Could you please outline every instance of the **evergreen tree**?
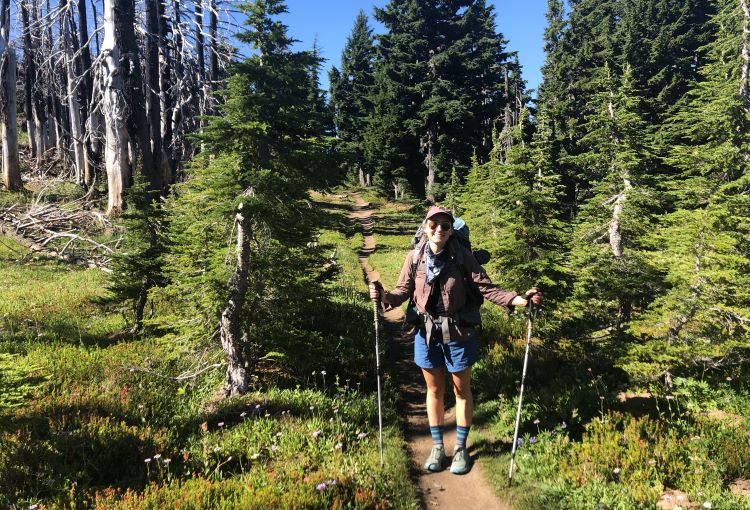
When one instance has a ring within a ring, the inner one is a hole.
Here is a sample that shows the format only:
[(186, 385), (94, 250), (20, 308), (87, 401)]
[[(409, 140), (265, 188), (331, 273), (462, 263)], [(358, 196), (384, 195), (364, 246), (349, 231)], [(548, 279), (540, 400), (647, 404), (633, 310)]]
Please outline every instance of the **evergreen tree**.
[(558, 217), (562, 189), (551, 165), (549, 122), (543, 117), (530, 145), (523, 136), (528, 122), (528, 110), (523, 110), (517, 126), (504, 130), (505, 135), (498, 137), (489, 161), (483, 165), (475, 164), (468, 177), (462, 204), (465, 209), (464, 217), (478, 235), (472, 234), (475, 243), (490, 251), (492, 257), (489, 268), (497, 271), (497, 282), (509, 288), (525, 288), (538, 285), (553, 302), (564, 295), (568, 284), (562, 264), (565, 251), (565, 226)]
[(316, 261), (303, 248), (314, 233), (315, 214), (301, 202), (307, 198), (306, 190), (317, 178), (321, 133), (310, 133), (314, 109), (310, 104), (310, 72), (317, 59), (311, 52), (294, 52), (285, 26), (274, 17), (287, 11), (281, 0), (259, 0), (244, 6), (248, 29), (239, 36), (241, 40), (253, 46), (255, 54), (236, 65), (229, 80), (221, 116), (212, 119), (204, 132), (206, 149), (194, 163), (188, 181), (180, 186), (172, 210), (172, 235), (175, 245), (170, 255), (171, 293), (179, 305), (177, 322), (184, 336), (205, 341), (218, 331), (227, 357), (227, 393), (245, 393), (255, 362), (270, 349), (292, 337), (301, 315), (301, 309), (312, 287), (310, 268)]
[(606, 65), (616, 69), (616, 22), (617, 18), (616, 3), (606, 0), (576, 0), (570, 2), (569, 14), (563, 25), (562, 3), (549, 1), (548, 19), (550, 24), (545, 33), (545, 45), (553, 50), (548, 55), (544, 70), (544, 85), (538, 108), (545, 111), (554, 126), (560, 158), (558, 163), (566, 192), (566, 203), (574, 215), (582, 200), (581, 191), (587, 189), (594, 178), (573, 165), (574, 157), (586, 150), (578, 145), (587, 132), (586, 121), (595, 113), (596, 95), (601, 92), (600, 85), (605, 78), (603, 74)]
[(750, 68), (748, 30), (750, 19), (744, 0), (721, 0), (711, 26), (716, 39), (707, 47), (708, 63), (701, 70), (703, 78), (688, 95), (688, 99), (675, 116), (673, 127), (682, 129), (680, 137), (685, 143), (674, 148), (669, 162), (681, 171), (670, 183), (670, 194), (676, 209), (661, 220), (662, 228), (653, 235), (655, 264), (666, 273), (667, 292), (657, 297), (648, 313), (632, 326), (634, 331), (649, 340), (632, 348), (625, 363), (627, 369), (636, 376), (648, 380), (680, 371), (705, 370), (728, 362), (748, 348), (750, 316), (750, 200), (750, 143), (749, 97), (746, 79)]
[(700, 48), (709, 42), (710, 32), (706, 27), (712, 4), (709, 0), (628, 0), (621, 3), (618, 41), (623, 40), (621, 61), (630, 65), (633, 73), (634, 85), (648, 101), (643, 101), (641, 105), (645, 110), (640, 113), (655, 131), (675, 105), (699, 79), (698, 70), (704, 61)]
[(127, 206), (121, 217), (124, 233), (122, 241), (117, 251), (112, 258), (112, 270), (109, 281), (109, 287), (119, 299), (131, 302), (133, 307), (133, 323), (132, 332), (138, 334), (142, 331), (144, 312), (150, 289), (166, 285), (166, 279), (163, 268), (164, 264), (164, 255), (167, 245), (166, 232), (168, 228), (166, 214), (159, 200), (159, 193), (148, 185), (141, 176), (137, 176), (134, 184), (128, 191), (126, 199)]
[(373, 167), (366, 154), (365, 141), (368, 119), (372, 117), (373, 109), (372, 99), (374, 82), (373, 69), (375, 53), (373, 30), (368, 26), (368, 19), (364, 11), (360, 11), (342, 53), (340, 71), (334, 67), (328, 76), (331, 86), (331, 101), (334, 107), (336, 128), (338, 136), (338, 147), (348, 171), (357, 176), (360, 186), (372, 185)]
[(320, 72), (322, 64), (324, 60), (320, 54), (320, 50), (316, 37), (313, 43), (311, 54), (312, 57), (309, 72), (309, 78), (308, 103), (311, 109), (310, 120), (308, 128), (309, 136), (316, 137), (334, 135), (334, 120), (327, 101), (326, 92), (320, 88)]
[(598, 83), (602, 91), (596, 95), (596, 110), (583, 126), (586, 132), (580, 143), (584, 151), (570, 160), (591, 183), (580, 198), (583, 203), (576, 219), (570, 271), (576, 278), (574, 295), (569, 304), (582, 321), (575, 324), (578, 330), (598, 331), (603, 330), (623, 332), (634, 315), (648, 305), (652, 296), (660, 289), (658, 276), (649, 263), (644, 239), (653, 224), (653, 209), (658, 203), (658, 196), (653, 192), (648, 173), (650, 154), (648, 150), (646, 125), (639, 115), (639, 100), (632, 87), (632, 74), (627, 66), (621, 80), (616, 80), (609, 67), (605, 66), (603, 77)]
[(379, 82), (376, 97), (383, 99), (390, 96), (398, 101), (398, 105), (381, 105), (390, 110), (402, 129), (395, 134), (386, 133), (380, 121), (371, 127), (383, 139), (373, 136), (373, 142), (405, 156), (403, 160), (384, 170), (384, 176), (400, 172), (398, 163), (404, 162), (413, 189), (419, 194), (425, 193), (433, 200), (443, 195), (440, 187), (447, 184), (454, 166), (463, 180), (474, 152), (483, 160), (489, 151), (490, 133), (505, 104), (501, 81), (497, 80), (508, 57), (503, 50), (505, 42), (494, 28), (494, 10), (482, 0), (424, 2), (416, 0), (393, 0), (381, 9), (376, 9), (376, 16), (389, 30), (379, 38), (378, 53)]

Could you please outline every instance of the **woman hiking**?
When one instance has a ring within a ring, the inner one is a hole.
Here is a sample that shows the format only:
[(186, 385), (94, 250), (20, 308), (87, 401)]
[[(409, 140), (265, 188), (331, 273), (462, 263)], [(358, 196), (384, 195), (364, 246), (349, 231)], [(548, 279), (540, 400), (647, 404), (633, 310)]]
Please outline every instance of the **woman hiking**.
[(466, 441), (473, 417), (473, 398), (471, 390), (471, 367), (480, 358), (474, 328), (461, 320), (461, 312), (471, 292), (469, 278), (484, 298), (500, 306), (527, 306), (529, 298), (536, 304), (540, 304), (541, 296), (536, 289), (529, 290), (524, 297), (514, 292), (507, 292), (494, 285), (469, 250), (455, 241), (451, 242), (454, 218), (450, 210), (433, 205), (428, 211), (423, 224), (423, 231), (426, 242), (419, 245), (406, 256), (398, 282), (393, 290), (387, 292), (378, 281), (370, 284), (370, 297), (383, 303), (387, 309), (398, 306), (411, 297), (420, 315), (414, 342), (414, 361), (421, 368), (426, 384), (426, 405), (433, 445), (431, 452), (424, 465), (424, 469), (433, 472), (441, 471), (444, 467), (446, 456), (443, 442), (445, 371), (450, 373), (456, 400), (456, 441), (450, 472), (463, 475), (471, 469), (471, 459), (466, 448)]

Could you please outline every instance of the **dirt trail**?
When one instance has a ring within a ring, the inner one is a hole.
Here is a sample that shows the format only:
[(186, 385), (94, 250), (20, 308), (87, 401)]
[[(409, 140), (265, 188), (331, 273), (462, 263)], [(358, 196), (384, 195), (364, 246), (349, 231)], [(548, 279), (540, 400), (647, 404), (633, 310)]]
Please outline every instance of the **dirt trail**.
[[(429, 454), (432, 444), (425, 406), (424, 381), (418, 368), (413, 361), (413, 337), (407, 332), (402, 331), (403, 311), (399, 307), (384, 315), (385, 336), (390, 345), (389, 359), (385, 361), (386, 369), (395, 375), (403, 400), (401, 414), (405, 419), (406, 435), (412, 465), (411, 471), (418, 487), (424, 508), (449, 510), (494, 509), (504, 510), (509, 508), (496, 497), (476, 462), (468, 474), (461, 476), (451, 474), (448, 468), (439, 473), (428, 473), (422, 470), (422, 464)], [(363, 245), (359, 253), (359, 261), (367, 282), (378, 280), (381, 276), (369, 265), (368, 256), (376, 250), (375, 240), (372, 234), (374, 225), (370, 205), (355, 194), (356, 203), (350, 216), (361, 223), (363, 235)], [(455, 437), (455, 419), (454, 408), (446, 409), (445, 420), (446, 431), (444, 439), (447, 453), (452, 453)], [(469, 435), (469, 451), (475, 456)]]

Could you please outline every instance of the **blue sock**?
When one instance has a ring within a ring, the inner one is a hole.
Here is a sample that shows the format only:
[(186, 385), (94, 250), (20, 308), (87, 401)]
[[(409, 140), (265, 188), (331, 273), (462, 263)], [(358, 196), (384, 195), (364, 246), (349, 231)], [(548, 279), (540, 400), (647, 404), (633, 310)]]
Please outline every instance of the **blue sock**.
[(430, 426), (430, 430), (432, 438), (433, 444), (435, 446), (443, 446), (443, 426)]
[(466, 448), (466, 440), (470, 430), (470, 426), (465, 427), (461, 426), (457, 426), (456, 433), (456, 449), (462, 448)]

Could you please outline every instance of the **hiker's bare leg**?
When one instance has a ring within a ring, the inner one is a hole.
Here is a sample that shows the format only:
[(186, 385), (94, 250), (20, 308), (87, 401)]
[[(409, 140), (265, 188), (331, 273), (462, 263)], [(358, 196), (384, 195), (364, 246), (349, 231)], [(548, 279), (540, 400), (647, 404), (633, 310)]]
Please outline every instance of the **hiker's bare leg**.
[(473, 397), (471, 389), (471, 367), (459, 372), (451, 374), (454, 392), (456, 399), (456, 422), (457, 426), (470, 427), (472, 422), (473, 412)]
[(430, 426), (439, 426), (444, 424), (444, 406), (445, 384), (445, 369), (441, 367), (432, 369), (422, 369), (427, 388), (426, 403), (428, 419)]

